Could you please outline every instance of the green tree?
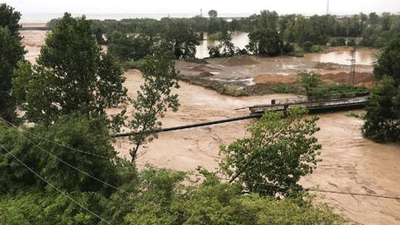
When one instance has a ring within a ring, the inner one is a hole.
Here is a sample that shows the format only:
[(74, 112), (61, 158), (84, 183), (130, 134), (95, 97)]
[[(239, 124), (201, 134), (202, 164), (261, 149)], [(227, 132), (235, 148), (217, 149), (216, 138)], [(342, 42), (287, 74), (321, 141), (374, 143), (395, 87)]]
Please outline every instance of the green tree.
[(170, 47), (173, 52), (175, 59), (191, 59), (195, 58), (196, 52), (196, 47), (199, 43), (199, 38), (192, 28), (179, 21), (170, 21), (167, 27), (161, 35), (168, 43)]
[(159, 37), (152, 37), (142, 34), (136, 36), (132, 36), (134, 35), (128, 36), (127, 34), (117, 31), (113, 31), (108, 37), (109, 42), (108, 47), (109, 53), (115, 56), (121, 60), (134, 60), (136, 61), (144, 58), (149, 55), (153, 54), (154, 43), (158, 41)]
[(11, 36), (20, 40), (22, 39), (20, 35), (19, 31), (21, 27), (19, 23), (21, 16), (20, 12), (14, 11), (16, 10), (12, 7), (6, 4), (2, 3), (1, 5), (0, 3), (0, 27), (6, 27), (10, 30)]
[(126, 90), (122, 85), (124, 81), (123, 71), (112, 56), (102, 52), (91, 29), (91, 22), (86, 20), (84, 17), (78, 19), (72, 18), (70, 14), (66, 13), (62, 19), (58, 22), (52, 33), (47, 36), (45, 44), (42, 48), (40, 55), (35, 66), (25, 63), (20, 64), (14, 80), (15, 91), (23, 109), (26, 110), (25, 116), (29, 121), (50, 124), (58, 120), (61, 115), (70, 114), (77, 112), (92, 118), (105, 115), (105, 109), (116, 106), (123, 101), (126, 95)]
[(398, 112), (398, 96), (398, 89), (393, 78), (388, 76), (384, 76), (378, 85), (374, 87), (371, 91), (371, 95), (366, 107), (367, 112), (365, 116), (366, 121), (362, 129), (364, 136), (373, 140), (377, 142), (391, 142), (399, 140), (400, 134), (400, 118)]
[(130, 139), (135, 144), (134, 148), (129, 151), (133, 161), (136, 159), (139, 148), (150, 141), (157, 137), (155, 131), (161, 128), (162, 123), (159, 121), (159, 117), (163, 117), (168, 110), (177, 111), (179, 106), (178, 99), (178, 95), (172, 93), (172, 88), (179, 88), (175, 66), (172, 53), (169, 49), (166, 43), (162, 43), (157, 49), (155, 55), (147, 60), (143, 67), (143, 73), (144, 83), (137, 93), (137, 97), (132, 102), (134, 108), (133, 117), (134, 119), (128, 125), (135, 134)]
[(400, 81), (400, 33), (396, 38), (391, 41), (382, 54), (374, 66), (374, 74), (378, 76), (378, 77), (382, 77), (385, 75), (392, 76), (397, 83), (399, 83)]
[(212, 19), (216, 19), (218, 16), (218, 12), (215, 10), (210, 10), (208, 13), (208, 14), (211, 20)]
[(16, 109), (16, 104), (15, 97), (12, 93), (12, 86), (13, 70), (17, 68), (18, 61), (22, 60), (25, 53), (24, 48), (21, 43), (21, 37), (19, 33), (20, 26), (18, 23), (21, 15), (11, 7), (5, 4), (0, 4), (0, 117), (15, 124), (17, 116), (15, 111)]
[(312, 97), (313, 93), (313, 91), (317, 88), (322, 86), (323, 84), (322, 77), (320, 74), (313, 72), (309, 72), (311, 73), (300, 73), (298, 77), (298, 79), (300, 83), (305, 90), (308, 97)]
[(223, 23), (220, 35), (219, 42), (220, 40), (222, 53), (225, 56), (233, 56), (235, 52), (234, 53), (235, 48), (234, 44), (232, 42), (232, 34), (229, 30), (229, 26), (227, 23)]
[[(92, 178), (93, 177), (115, 186), (118, 186), (118, 179), (116, 161), (116, 153), (112, 145), (112, 139), (109, 133), (107, 120), (104, 118), (98, 118), (89, 120), (84, 116), (75, 114), (70, 116), (63, 116), (53, 126), (44, 126), (37, 124), (32, 128), (27, 128), (20, 132), (16, 128), (1, 126), (0, 143), (52, 184), (61, 189), (71, 191), (104, 191), (104, 193), (111, 193), (116, 191), (109, 186)], [(0, 150), (2, 173), (2, 179), (8, 178), (2, 184), (9, 186), (9, 192), (15, 186), (22, 189), (30, 187), (29, 185), (41, 184), (39, 187), (44, 185), (42, 181), (37, 178), (10, 155)], [(24, 188), (19, 187), (20, 182), (24, 183)]]
[(250, 41), (247, 47), (250, 52), (252, 52), (255, 54), (272, 56), (276, 56), (282, 53), (283, 44), (280, 36), (277, 30), (277, 24), (278, 14), (274, 11), (272, 12), (263, 10), (265, 11), (261, 11), (260, 15), (256, 15), (255, 19), (253, 23), (254, 27), (253, 31), (249, 33), (249, 37)]
[(378, 16), (375, 12), (371, 12), (369, 15), (368, 22), (371, 25), (376, 25), (380, 23), (380, 19), (379, 14)]
[(289, 194), (290, 189), (297, 191), (300, 187), (297, 183), (301, 177), (313, 172), (319, 159), (317, 159), (321, 145), (317, 144), (317, 140), (313, 135), (320, 130), (316, 125), (317, 117), (307, 118), (302, 118), (306, 113), (306, 109), (300, 108), (291, 108), (286, 113), (286, 119), (283, 112), (266, 112), (263, 116), (260, 121), (255, 122), (249, 129), (250, 137), (238, 140), (228, 146), (221, 146), (220, 153), (226, 158), (219, 164), (223, 173), (230, 177), (230, 182), (236, 181), (244, 186), (245, 190), (263, 195), (268, 195), (275, 196), (276, 193)]

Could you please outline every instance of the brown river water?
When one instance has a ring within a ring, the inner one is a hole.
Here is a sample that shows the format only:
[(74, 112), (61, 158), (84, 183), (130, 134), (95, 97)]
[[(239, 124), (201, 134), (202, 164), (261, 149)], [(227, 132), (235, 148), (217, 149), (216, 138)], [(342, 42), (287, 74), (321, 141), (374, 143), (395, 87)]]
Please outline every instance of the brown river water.
[[(301, 182), (304, 187), (313, 187), (327, 190), (393, 196), (400, 197), (400, 146), (393, 144), (380, 144), (374, 143), (362, 137), (360, 130), (364, 122), (360, 119), (347, 117), (345, 112), (321, 114), (318, 124), (322, 129), (316, 136), (323, 147), (320, 156), (322, 160), (314, 173), (302, 179)], [(228, 144), (247, 135), (246, 131), (249, 121), (240, 121), (219, 125), (160, 134), (158, 139), (141, 149), (139, 154), (138, 163), (141, 168), (145, 164), (185, 171), (193, 171), (199, 165), (211, 170), (215, 170), (221, 157), (218, 155), (219, 145)], [(181, 88), (175, 91), (179, 96), (181, 107), (177, 113), (167, 113), (163, 121), (163, 126), (168, 127), (227, 118), (238, 116), (248, 115), (248, 110), (234, 110), (238, 108), (258, 104), (269, 103), (271, 99), (293, 97), (293, 95), (283, 94), (278, 94), (262, 96), (240, 97), (221, 96), (215, 92), (196, 86), (181, 82)], [(391, 199), (324, 193), (318, 193), (319, 199), (333, 207), (333, 209), (357, 224), (400, 224), (400, 201)], [(28, 51), (27, 57), (32, 63), (39, 53), (45, 36), (45, 32), (23, 31), (22, 33), (25, 37), (24, 42)], [(130, 70), (125, 73), (127, 79), (125, 83), (130, 97), (135, 97), (135, 93), (142, 82), (140, 71)], [(132, 147), (127, 139), (120, 139), (114, 144), (121, 156), (129, 158), (128, 150)], [(120, 109), (114, 109), (109, 111), (110, 115)]]

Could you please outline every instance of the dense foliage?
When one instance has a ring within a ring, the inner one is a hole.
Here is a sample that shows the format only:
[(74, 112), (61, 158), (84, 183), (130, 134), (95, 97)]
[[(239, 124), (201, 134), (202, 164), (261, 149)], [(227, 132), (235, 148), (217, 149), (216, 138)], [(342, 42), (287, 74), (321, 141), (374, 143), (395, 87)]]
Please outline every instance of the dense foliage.
[(399, 88), (400, 80), (400, 75), (399, 71), (400, 67), (400, 36), (399, 36), (391, 41), (388, 46), (377, 61), (374, 67), (374, 73), (382, 79), (379, 84), (372, 89), (370, 98), (366, 108), (367, 112), (365, 116), (366, 121), (363, 127), (363, 135), (377, 142), (395, 142), (400, 141), (400, 86)]
[[(368, 93), (368, 88), (361, 86), (356, 86), (348, 84), (335, 84), (329, 85), (324, 83), (320, 74), (313, 72), (307, 73), (300, 73), (298, 77), (299, 82), (303, 88), (309, 100), (317, 100), (334, 99), (354, 97), (361, 93)], [(350, 81), (350, 75), (349, 78)]]
[[(2, 146), (11, 151), (20, 159), (25, 162), (44, 178), (52, 184), (63, 190), (76, 191), (109, 191), (110, 187), (98, 182), (89, 176), (93, 176), (113, 185), (117, 185), (117, 174), (115, 164), (111, 161), (116, 159), (116, 153), (111, 144), (111, 137), (107, 128), (107, 124), (105, 118), (99, 118), (91, 120), (87, 120), (84, 116), (76, 115), (72, 115), (68, 117), (63, 117), (54, 125), (49, 127), (45, 127), (39, 124), (32, 128), (28, 128), (23, 132), (1, 123), (0, 135), (0, 142)], [(39, 180), (29, 171), (13, 159), (10, 155), (0, 152), (1, 158), (1, 184), (0, 192), (4, 193), (8, 193), (16, 191), (29, 184), (41, 186), (46, 185)], [(85, 174), (73, 169), (71, 166), (85, 172)], [(61, 145), (54, 145), (55, 141)], [(79, 149), (79, 152), (73, 149)], [(94, 157), (97, 155), (102, 157)]]
[(398, 86), (396, 86), (393, 78), (388, 76), (384, 76), (380, 83), (371, 90), (371, 96), (367, 105), (366, 110), (367, 112), (365, 116), (366, 121), (363, 127), (363, 134), (367, 137), (375, 141), (380, 142), (389, 142), (400, 141), (400, 116), (398, 108), (399, 104), (399, 90)]
[(220, 153), (226, 158), (220, 165), (222, 172), (230, 177), (230, 182), (237, 180), (237, 182), (244, 185), (244, 189), (252, 193), (254, 192), (263, 195), (289, 194), (291, 189), (297, 191), (300, 187), (297, 183), (301, 177), (313, 172), (319, 159), (316, 159), (322, 146), (317, 143), (317, 139), (313, 136), (319, 129), (316, 125), (317, 117), (313, 117), (309, 119), (303, 118), (307, 111), (302, 108), (291, 108), (285, 114), (282, 112), (274, 112), (266, 113), (259, 121), (254, 123), (248, 130), (250, 137), (238, 140), (234, 143), (226, 147), (221, 147)]
[(39, 57), (37, 60), (37, 65), (32, 66), (28, 63), (21, 63), (14, 79), (14, 89), (21, 105), (26, 112), (25, 116), (27, 120), (34, 122), (42, 122), (50, 124), (58, 120), (61, 115), (70, 114), (76, 112), (86, 115), (92, 118), (105, 115), (105, 109), (116, 106), (123, 101), (126, 95), (126, 90), (122, 85), (124, 78), (122, 75), (123, 71), (111, 55), (103, 53), (94, 36), (90, 27), (92, 23), (83, 17), (78, 19), (72, 18), (71, 15), (66, 13), (63, 18), (57, 24), (53, 32), (48, 35)]
[(12, 93), (12, 86), (13, 70), (17, 68), (18, 61), (22, 60), (25, 53), (24, 48), (21, 43), (21, 37), (19, 33), (20, 26), (18, 23), (21, 16), (19, 12), (14, 11), (14, 9), (6, 4), (0, 4), (0, 117), (10, 122), (16, 122), (16, 104), (15, 97)]
[(392, 76), (398, 84), (399, 82), (400, 84), (400, 33), (396, 38), (392, 40), (380, 57), (378, 59), (374, 67), (374, 74), (378, 76), (379, 77), (381, 77), (385, 75)]
[[(164, 36), (173, 34), (174, 38), (168, 38), (177, 50), (175, 58), (186, 58), (184, 52), (188, 52), (192, 56), (190, 48), (185, 46), (197, 43), (194, 33), (199, 32), (201, 37), (204, 31), (210, 35), (219, 33), (226, 28), (231, 31), (241, 31), (249, 33), (250, 40), (249, 51), (256, 54), (274, 55), (290, 53), (294, 51), (292, 44), (296, 43), (307, 52), (314, 52), (323, 50), (323, 46), (353, 46), (357, 45), (380, 48), (385, 46), (400, 33), (400, 16), (388, 13), (380, 15), (373, 13), (367, 15), (362, 13), (350, 16), (316, 15), (309, 17), (294, 14), (279, 16), (276, 12), (262, 11), (248, 17), (226, 21), (218, 16), (218, 12), (210, 10), (208, 19), (201, 15), (190, 18), (164, 18), (160, 20), (148, 19), (133, 19), (93, 21), (93, 29), (98, 37), (104, 33), (109, 36), (116, 31), (126, 34), (139, 34), (151, 37), (158, 35)], [(218, 46), (212, 46), (210, 55), (214, 57), (224, 55), (218, 53)], [(56, 19), (49, 22), (48, 26), (52, 28), (57, 24), (58, 20)]]

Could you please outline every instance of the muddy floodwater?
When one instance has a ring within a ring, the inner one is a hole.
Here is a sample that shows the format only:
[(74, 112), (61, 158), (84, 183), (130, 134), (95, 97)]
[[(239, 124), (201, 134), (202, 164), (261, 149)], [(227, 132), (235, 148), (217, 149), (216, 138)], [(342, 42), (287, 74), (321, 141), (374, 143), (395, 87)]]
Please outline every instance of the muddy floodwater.
[[(327, 63), (335, 63), (345, 65), (351, 65), (351, 60), (350, 49), (346, 50), (342, 50), (334, 51), (326, 53), (318, 54), (305, 54), (304, 60), (308, 61), (320, 62)], [(373, 51), (363, 48), (365, 49), (358, 49), (356, 52), (355, 58), (357, 66), (358, 65), (372, 65), (375, 60), (376, 55)]]
[[(329, 63), (335, 63), (345, 65), (351, 65), (351, 61), (350, 48), (349, 49), (330, 52), (326, 53), (310, 54), (305, 54), (304, 61), (309, 61)], [(201, 59), (209, 57), (208, 48), (210, 46), (215, 46), (219, 44), (219, 42), (214, 40), (209, 40), (207, 34), (204, 34), (204, 40), (200, 41), (200, 45), (196, 49), (196, 57)], [(376, 52), (366, 49), (362, 49), (357, 51), (356, 56), (356, 64), (361, 65), (372, 65), (375, 59)], [(244, 49), (248, 45), (249, 41), (248, 33), (244, 32), (239, 32), (237, 31), (232, 33), (232, 42), (236, 48)]]
[[(360, 130), (363, 124), (362, 119), (347, 117), (346, 112), (319, 114), (318, 126), (322, 129), (316, 136), (322, 145), (321, 156), (322, 161), (314, 173), (302, 179), (301, 183), (305, 188), (313, 187), (325, 190), (400, 197), (400, 146), (393, 144), (377, 144), (362, 137)], [(226, 145), (248, 135), (246, 128), (251, 121), (239, 121), (220, 125), (160, 134), (159, 138), (144, 148), (140, 149), (138, 164), (141, 169), (146, 164), (150, 164), (156, 167), (167, 168), (185, 171), (194, 171), (198, 165), (215, 171), (221, 158), (218, 154), (220, 144)], [(235, 109), (247, 106), (270, 103), (271, 99), (295, 97), (288, 94), (280, 94), (246, 97), (236, 97), (222, 96), (213, 91), (181, 82), (181, 88), (174, 91), (179, 95), (180, 105), (178, 113), (167, 113), (163, 121), (163, 127), (176, 126), (246, 115), (249, 111)], [(357, 224), (400, 224), (400, 201), (391, 199), (324, 193), (318, 193), (319, 201), (326, 202), (336, 211)], [(46, 33), (42, 31), (23, 31), (24, 41), (29, 52), (27, 58), (33, 61), (38, 55)], [(309, 61), (293, 64), (293, 59), (282, 57), (265, 59), (270, 68), (277, 67), (276, 71), (285, 66), (289, 69), (294, 65), (300, 65), (306, 68), (314, 68), (315, 64)], [(130, 97), (135, 97), (135, 94), (142, 82), (141, 73), (137, 70), (127, 70), (124, 75), (127, 79), (125, 83)], [(120, 156), (129, 158), (129, 151), (132, 147), (128, 139), (124, 138), (119, 140), (114, 144)], [(223, 67), (233, 68), (228, 65), (220, 67), (216, 64), (206, 65), (216, 67), (215, 73), (223, 74)], [(251, 70), (255, 64), (244, 63), (242, 70)], [(111, 109), (108, 113), (113, 114), (121, 109)], [(262, 69), (258, 69), (262, 73), (268, 74)], [(238, 70), (239, 66), (234, 69)]]

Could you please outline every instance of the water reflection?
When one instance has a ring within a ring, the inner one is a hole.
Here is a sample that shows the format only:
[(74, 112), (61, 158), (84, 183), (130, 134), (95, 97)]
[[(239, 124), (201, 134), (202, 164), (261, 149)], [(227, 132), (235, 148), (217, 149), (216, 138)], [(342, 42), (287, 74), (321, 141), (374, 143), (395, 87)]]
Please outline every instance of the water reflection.
[[(208, 38), (207, 34), (204, 34), (204, 40), (199, 42), (201, 44), (197, 46), (196, 50), (196, 57), (201, 59), (209, 57), (209, 55), (207, 47), (210, 46), (215, 46), (219, 44), (219, 41), (212, 40), (208, 40)], [(243, 49), (249, 42), (248, 33), (243, 32), (235, 31), (232, 36), (232, 41), (236, 49), (237, 48)]]
[[(335, 63), (345, 65), (351, 65), (351, 61), (350, 60), (351, 58), (350, 51), (346, 50), (341, 50), (343, 51), (336, 51), (327, 53), (307, 54), (305, 56), (305, 60), (307, 61), (311, 61), (329, 63)], [(372, 65), (374, 60), (374, 58), (373, 53), (369, 50), (358, 50), (356, 53), (356, 64), (361, 65)]]
[[(309, 61), (329, 63), (335, 63), (345, 65), (351, 65), (351, 60), (350, 49), (348, 50), (343, 50), (326, 53), (321, 53), (305, 54), (304, 61)], [(219, 41), (209, 40), (207, 38), (207, 34), (204, 34), (204, 40), (199, 43), (201, 44), (197, 46), (196, 57), (201, 59), (209, 57), (207, 46), (215, 46), (219, 44)], [(356, 64), (361, 65), (372, 65), (374, 60), (374, 56), (373, 51), (366, 49), (359, 49), (356, 54)], [(235, 47), (242, 49), (249, 43), (248, 33), (235, 31), (233, 34), (232, 41)]]

